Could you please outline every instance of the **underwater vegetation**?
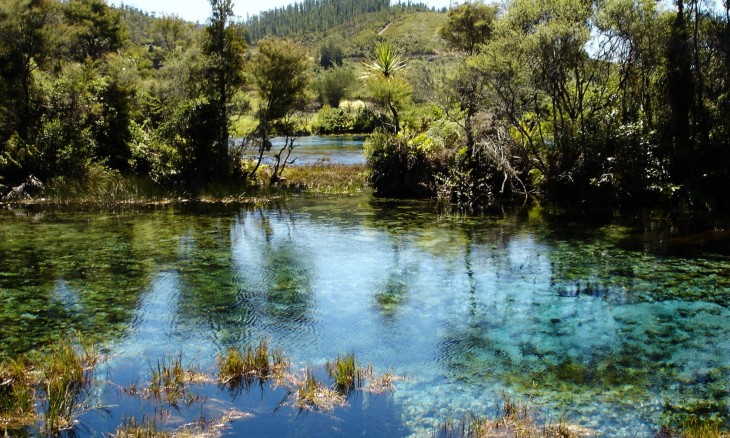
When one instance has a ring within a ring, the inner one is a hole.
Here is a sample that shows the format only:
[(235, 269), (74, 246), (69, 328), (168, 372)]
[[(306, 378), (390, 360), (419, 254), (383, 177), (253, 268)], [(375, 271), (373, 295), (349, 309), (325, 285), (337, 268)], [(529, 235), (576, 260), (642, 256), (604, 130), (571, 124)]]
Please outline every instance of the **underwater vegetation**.
[(440, 425), (434, 434), (434, 438), (475, 438), (498, 437), (545, 438), (569, 438), (592, 437), (599, 436), (598, 432), (568, 423), (562, 420), (555, 422), (548, 421), (538, 422), (538, 415), (531, 406), (530, 400), (524, 402), (515, 400), (503, 391), (499, 411), (496, 417), (492, 419), (477, 415), (470, 415), (458, 421), (448, 420)]

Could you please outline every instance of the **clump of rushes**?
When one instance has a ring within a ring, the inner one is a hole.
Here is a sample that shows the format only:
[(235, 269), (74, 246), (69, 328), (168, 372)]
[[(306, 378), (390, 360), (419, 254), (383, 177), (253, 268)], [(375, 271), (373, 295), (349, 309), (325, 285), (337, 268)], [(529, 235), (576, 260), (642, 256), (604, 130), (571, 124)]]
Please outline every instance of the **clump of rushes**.
[(246, 345), (243, 349), (229, 348), (225, 354), (217, 356), (219, 369), (218, 378), (220, 384), (229, 386), (233, 389), (243, 386), (249, 386), (256, 381), (262, 384), (272, 377), (285, 373), (290, 363), (279, 349), (269, 350), (267, 339), (260, 339), (256, 346)]
[(350, 353), (342, 357), (338, 355), (334, 362), (327, 362), (326, 367), (329, 376), (334, 380), (336, 389), (343, 394), (348, 394), (355, 390), (360, 388), (366, 377), (372, 374), (370, 367), (366, 368), (360, 366), (356, 363), (354, 353)]
[(35, 422), (36, 417), (35, 408), (35, 394), (34, 383), (30, 371), (30, 366), (23, 357), (16, 360), (12, 359), (0, 366), (0, 429), (13, 429), (31, 425)]
[(187, 385), (191, 383), (205, 383), (210, 380), (204, 374), (197, 372), (190, 367), (187, 370), (183, 365), (181, 352), (176, 356), (170, 356), (156, 362), (155, 366), (150, 365), (152, 377), (149, 386), (146, 391), (152, 398), (165, 401), (172, 406), (178, 406), (181, 401), (188, 405), (197, 401), (199, 397), (189, 391)]
[(343, 394), (337, 391), (331, 389), (317, 380), (313, 372), (307, 367), (303, 381), (298, 382), (297, 388), (294, 394), (295, 396), (294, 406), (302, 410), (326, 411), (331, 410), (336, 406), (340, 406), (344, 405), (346, 400)]
[(85, 389), (91, 382), (93, 369), (99, 362), (100, 356), (91, 343), (81, 343), (77, 346), (71, 341), (56, 343), (42, 358), (41, 372), (43, 377), (41, 387), (43, 393), (44, 419), (44, 430), (48, 433), (56, 434), (61, 431), (73, 428), (75, 418), (88, 408), (86, 400), (82, 397)]

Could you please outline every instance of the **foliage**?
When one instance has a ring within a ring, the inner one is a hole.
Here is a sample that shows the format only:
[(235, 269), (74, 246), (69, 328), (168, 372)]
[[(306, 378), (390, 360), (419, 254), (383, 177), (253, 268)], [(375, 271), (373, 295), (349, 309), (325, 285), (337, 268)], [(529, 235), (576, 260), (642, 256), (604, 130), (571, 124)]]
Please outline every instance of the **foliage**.
[(328, 39), (320, 50), (320, 56), (319, 65), (327, 70), (328, 68), (342, 66), (343, 62), (343, 51), (340, 45), (333, 39)]
[[(245, 26), (249, 29), (253, 41), (269, 37), (292, 37), (297, 34), (312, 33), (322, 33), (336, 26), (343, 24), (351, 24), (364, 15), (384, 11), (390, 9), (390, 2), (386, 0), (361, 0), (356, 2), (344, 0), (306, 0), (302, 2), (289, 4), (288, 6), (263, 12), (248, 19)], [(418, 3), (409, 3), (409, 8), (416, 10), (428, 10), (426, 5)]]
[(377, 128), (368, 138), (365, 145), (365, 153), (368, 165), (372, 170), (370, 181), (377, 193), (382, 196), (415, 197), (428, 197), (436, 194), (436, 175), (443, 173), (446, 164), (445, 159), (437, 145), (425, 134), (415, 135), (407, 133), (393, 134)]
[(397, 136), (401, 127), (401, 113), (409, 102), (412, 91), (410, 84), (397, 74), (407, 66), (400, 52), (394, 49), (390, 43), (380, 43), (375, 50), (375, 57), (365, 64), (366, 73), (362, 78), (365, 83), (371, 98), (376, 105), (390, 115), (390, 121), (383, 118), (382, 125), (391, 129)]
[[(294, 134), (293, 125), (289, 120), (295, 111), (302, 108), (309, 101), (308, 88), (311, 81), (309, 56), (305, 48), (289, 40), (273, 39), (265, 39), (257, 44), (258, 53), (251, 62), (249, 69), (250, 79), (257, 93), (259, 102), (256, 109), (257, 127), (250, 135), (250, 140), (256, 142), (259, 156), (257, 164), (247, 176), (254, 177), (265, 152), (271, 149), (271, 137), (276, 127), (279, 135), (289, 136)], [(273, 183), (279, 172), (272, 174)]]
[[(244, 169), (241, 163), (241, 148), (229, 148), (231, 125), (241, 115), (256, 126), (247, 137), (262, 159), (274, 134), (287, 137), (285, 148), (274, 152), (276, 164), (270, 181), (278, 183), (298, 134), (309, 131), (310, 115), (297, 114), (317, 107), (307, 90), (313, 71), (312, 56), (322, 65), (314, 88), (324, 106), (311, 128), (323, 133), (368, 131), (377, 125), (395, 138), (386, 142), (395, 147), (403, 141), (396, 139), (406, 127), (412, 139), (423, 134), (440, 147), (436, 190), (428, 190), (460, 204), (475, 198), (487, 203), (527, 192), (550, 201), (585, 206), (661, 203), (702, 209), (730, 208), (730, 91), (730, 49), (727, 5), (715, 8), (695, 0), (676, 2), (670, 10), (648, 0), (614, 0), (583, 2), (576, 0), (511, 0), (498, 7), (471, 1), (440, 14), (417, 3), (391, 5), (383, 1), (310, 0), (250, 17), (246, 29), (232, 18), (231, 0), (212, 0), (208, 26), (195, 26), (174, 16), (157, 18), (129, 6), (116, 9), (99, 0), (10, 0), (0, 3), (0, 178), (5, 188), (19, 185), (33, 175), (45, 183), (66, 180), (85, 188), (98, 175), (149, 178), (164, 188), (194, 192), (211, 183), (255, 177), (257, 165)], [(261, 39), (268, 35), (288, 35), (309, 43), (309, 50), (290, 41)], [(370, 101), (365, 111), (338, 104), (347, 98)], [(366, 57), (376, 48), (367, 64), (348, 65), (347, 57)], [(353, 87), (353, 76), (365, 69), (364, 87)], [(246, 114), (248, 100), (253, 102), (254, 114)], [(246, 41), (261, 41), (256, 47), (247, 48)], [(446, 45), (456, 50), (443, 55)]]
[(484, 44), (491, 37), (498, 10), (497, 6), (487, 5), (483, 4), (481, 0), (464, 2), (448, 11), (446, 23), (438, 29), (438, 33), (447, 43), (452, 49), (459, 50), (472, 55), (480, 44)]
[(356, 83), (355, 73), (351, 69), (340, 67), (333, 67), (321, 73), (314, 85), (320, 95), (320, 103), (334, 107), (338, 107), (342, 100), (350, 98), (354, 87)]
[(97, 60), (108, 54), (116, 51), (122, 48), (126, 37), (126, 31), (119, 11), (112, 9), (102, 0), (69, 0), (67, 8), (64, 9), (66, 19), (70, 26), (70, 37), (69, 46), (71, 58), (82, 63), (88, 59)]
[[(207, 116), (212, 144), (212, 149), (203, 153), (214, 155), (212, 167), (209, 174), (203, 174), (206, 182), (216, 177), (230, 175), (232, 167), (229, 163), (229, 130), (231, 122), (231, 109), (235, 93), (241, 89), (244, 83), (244, 77), (242, 65), (243, 57), (246, 46), (242, 28), (233, 22), (233, 5), (232, 0), (210, 0), (212, 15), (206, 30), (203, 45), (203, 52), (207, 58), (204, 70), (207, 85), (204, 89), (202, 94), (208, 101), (210, 111)], [(199, 146), (207, 147), (206, 140)], [(206, 169), (198, 169), (199, 172)]]
[(323, 107), (317, 114), (317, 118), (313, 128), (314, 132), (321, 134), (342, 134), (365, 133), (372, 132), (377, 121), (371, 110), (361, 102), (352, 102), (346, 101), (337, 108), (333, 108), (328, 106)]

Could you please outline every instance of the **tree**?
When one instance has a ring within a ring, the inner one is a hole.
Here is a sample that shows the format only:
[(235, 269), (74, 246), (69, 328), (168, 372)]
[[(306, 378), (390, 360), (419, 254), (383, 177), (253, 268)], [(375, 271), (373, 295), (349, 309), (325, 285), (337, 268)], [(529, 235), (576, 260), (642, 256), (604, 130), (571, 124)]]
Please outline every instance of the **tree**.
[(321, 54), (319, 63), (321, 67), (328, 69), (331, 67), (342, 66), (343, 60), (343, 51), (340, 44), (336, 43), (333, 39), (328, 39), (326, 43), (322, 46), (320, 50)]
[(125, 27), (121, 15), (118, 11), (111, 8), (102, 0), (71, 0), (64, 10), (67, 20), (71, 27), (72, 40), (69, 46), (72, 58), (82, 63), (88, 58), (95, 60), (101, 59), (106, 54), (121, 49), (127, 37)]
[(2, 5), (0, 9), (0, 80), (0, 141), (4, 141), (13, 132), (17, 132), (25, 142), (29, 140), (29, 130), (33, 125), (32, 91), (34, 80), (34, 72), (45, 65), (51, 52), (51, 29), (49, 25), (53, 18), (53, 4), (47, 0), (16, 0)]
[(246, 45), (242, 27), (232, 22), (233, 14), (233, 5), (232, 0), (210, 0), (212, 14), (206, 30), (203, 51), (207, 58), (206, 74), (207, 82), (204, 92), (209, 102), (214, 107), (210, 110), (215, 116), (210, 122), (212, 126), (213, 153), (214, 157), (209, 177), (229, 174), (228, 150), (231, 107), (235, 93), (242, 88), (245, 79), (242, 66)]
[(465, 52), (470, 55), (474, 53), (477, 47), (485, 42), (491, 37), (498, 8), (497, 6), (485, 5), (479, 0), (477, 1), (464, 3), (451, 10), (447, 13), (447, 21), (438, 31), (439, 34), (453, 49)]
[(373, 99), (376, 104), (390, 113), (391, 121), (385, 123), (390, 125), (393, 132), (397, 135), (400, 131), (400, 112), (410, 98), (412, 90), (409, 84), (397, 74), (407, 66), (400, 53), (395, 50), (390, 43), (382, 43), (376, 47), (374, 59), (365, 64), (366, 72), (363, 78)]
[(341, 67), (334, 67), (323, 72), (315, 85), (320, 94), (321, 102), (334, 108), (337, 108), (342, 100), (348, 98), (356, 81), (355, 75), (350, 69)]
[(294, 111), (303, 107), (309, 99), (308, 90), (311, 81), (309, 56), (305, 48), (287, 39), (270, 38), (259, 42), (257, 46), (258, 52), (250, 64), (249, 72), (252, 84), (258, 95), (259, 103), (256, 110), (257, 126), (250, 136), (257, 142), (259, 155), (257, 163), (248, 176), (254, 177), (259, 167), (264, 154), (272, 148), (271, 137), (275, 132), (286, 137), (285, 145), (277, 155), (277, 162), (271, 182), (276, 182), (286, 164), (286, 158), (281, 162), (282, 155), (287, 148), (290, 153), (294, 146), (293, 127), (289, 120)]

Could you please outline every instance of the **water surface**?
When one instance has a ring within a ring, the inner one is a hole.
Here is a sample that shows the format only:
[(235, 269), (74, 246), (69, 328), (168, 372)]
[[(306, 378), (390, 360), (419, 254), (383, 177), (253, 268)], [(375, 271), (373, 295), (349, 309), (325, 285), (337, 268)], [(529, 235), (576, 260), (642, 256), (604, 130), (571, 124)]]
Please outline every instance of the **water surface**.
[(549, 221), (527, 212), (495, 216), (465, 217), (442, 215), (419, 203), (378, 202), (366, 197), (299, 198), (265, 207), (223, 208), (172, 208), (110, 213), (0, 212), (0, 355), (7, 357), (33, 349), (72, 330), (101, 336), (111, 355), (105, 372), (110, 378), (101, 396), (112, 409), (83, 415), (81, 435), (113, 431), (124, 416), (149, 414), (159, 407), (127, 397), (118, 389), (148, 379), (150, 361), (183, 351), (185, 360), (213, 373), (216, 353), (265, 336), (290, 356), (296, 367), (321, 366), (328, 360), (350, 351), (377, 370), (408, 376), (391, 395), (359, 395), (334, 412), (301, 414), (288, 407), (277, 408), (285, 393), (267, 388), (237, 395), (212, 387), (198, 388), (208, 399), (203, 405), (169, 410), (182, 421), (233, 407), (253, 415), (233, 422), (228, 433), (322, 436), (364, 434), (375, 436), (427, 435), (441, 421), (468, 413), (495, 414), (502, 390), (521, 399), (531, 396), (544, 418), (565, 419), (610, 436), (648, 436), (664, 422), (688, 412), (727, 418), (730, 371), (730, 266), (725, 235), (696, 234), (694, 239), (665, 236), (666, 227), (649, 222), (587, 224)]
[[(320, 164), (337, 164), (346, 165), (365, 164), (365, 159), (363, 154), (364, 136), (307, 136), (297, 138), (289, 160), (294, 166)], [(278, 153), (284, 145), (284, 138), (272, 138), (272, 153)], [(274, 157), (266, 156), (263, 161), (266, 164), (274, 164)]]

